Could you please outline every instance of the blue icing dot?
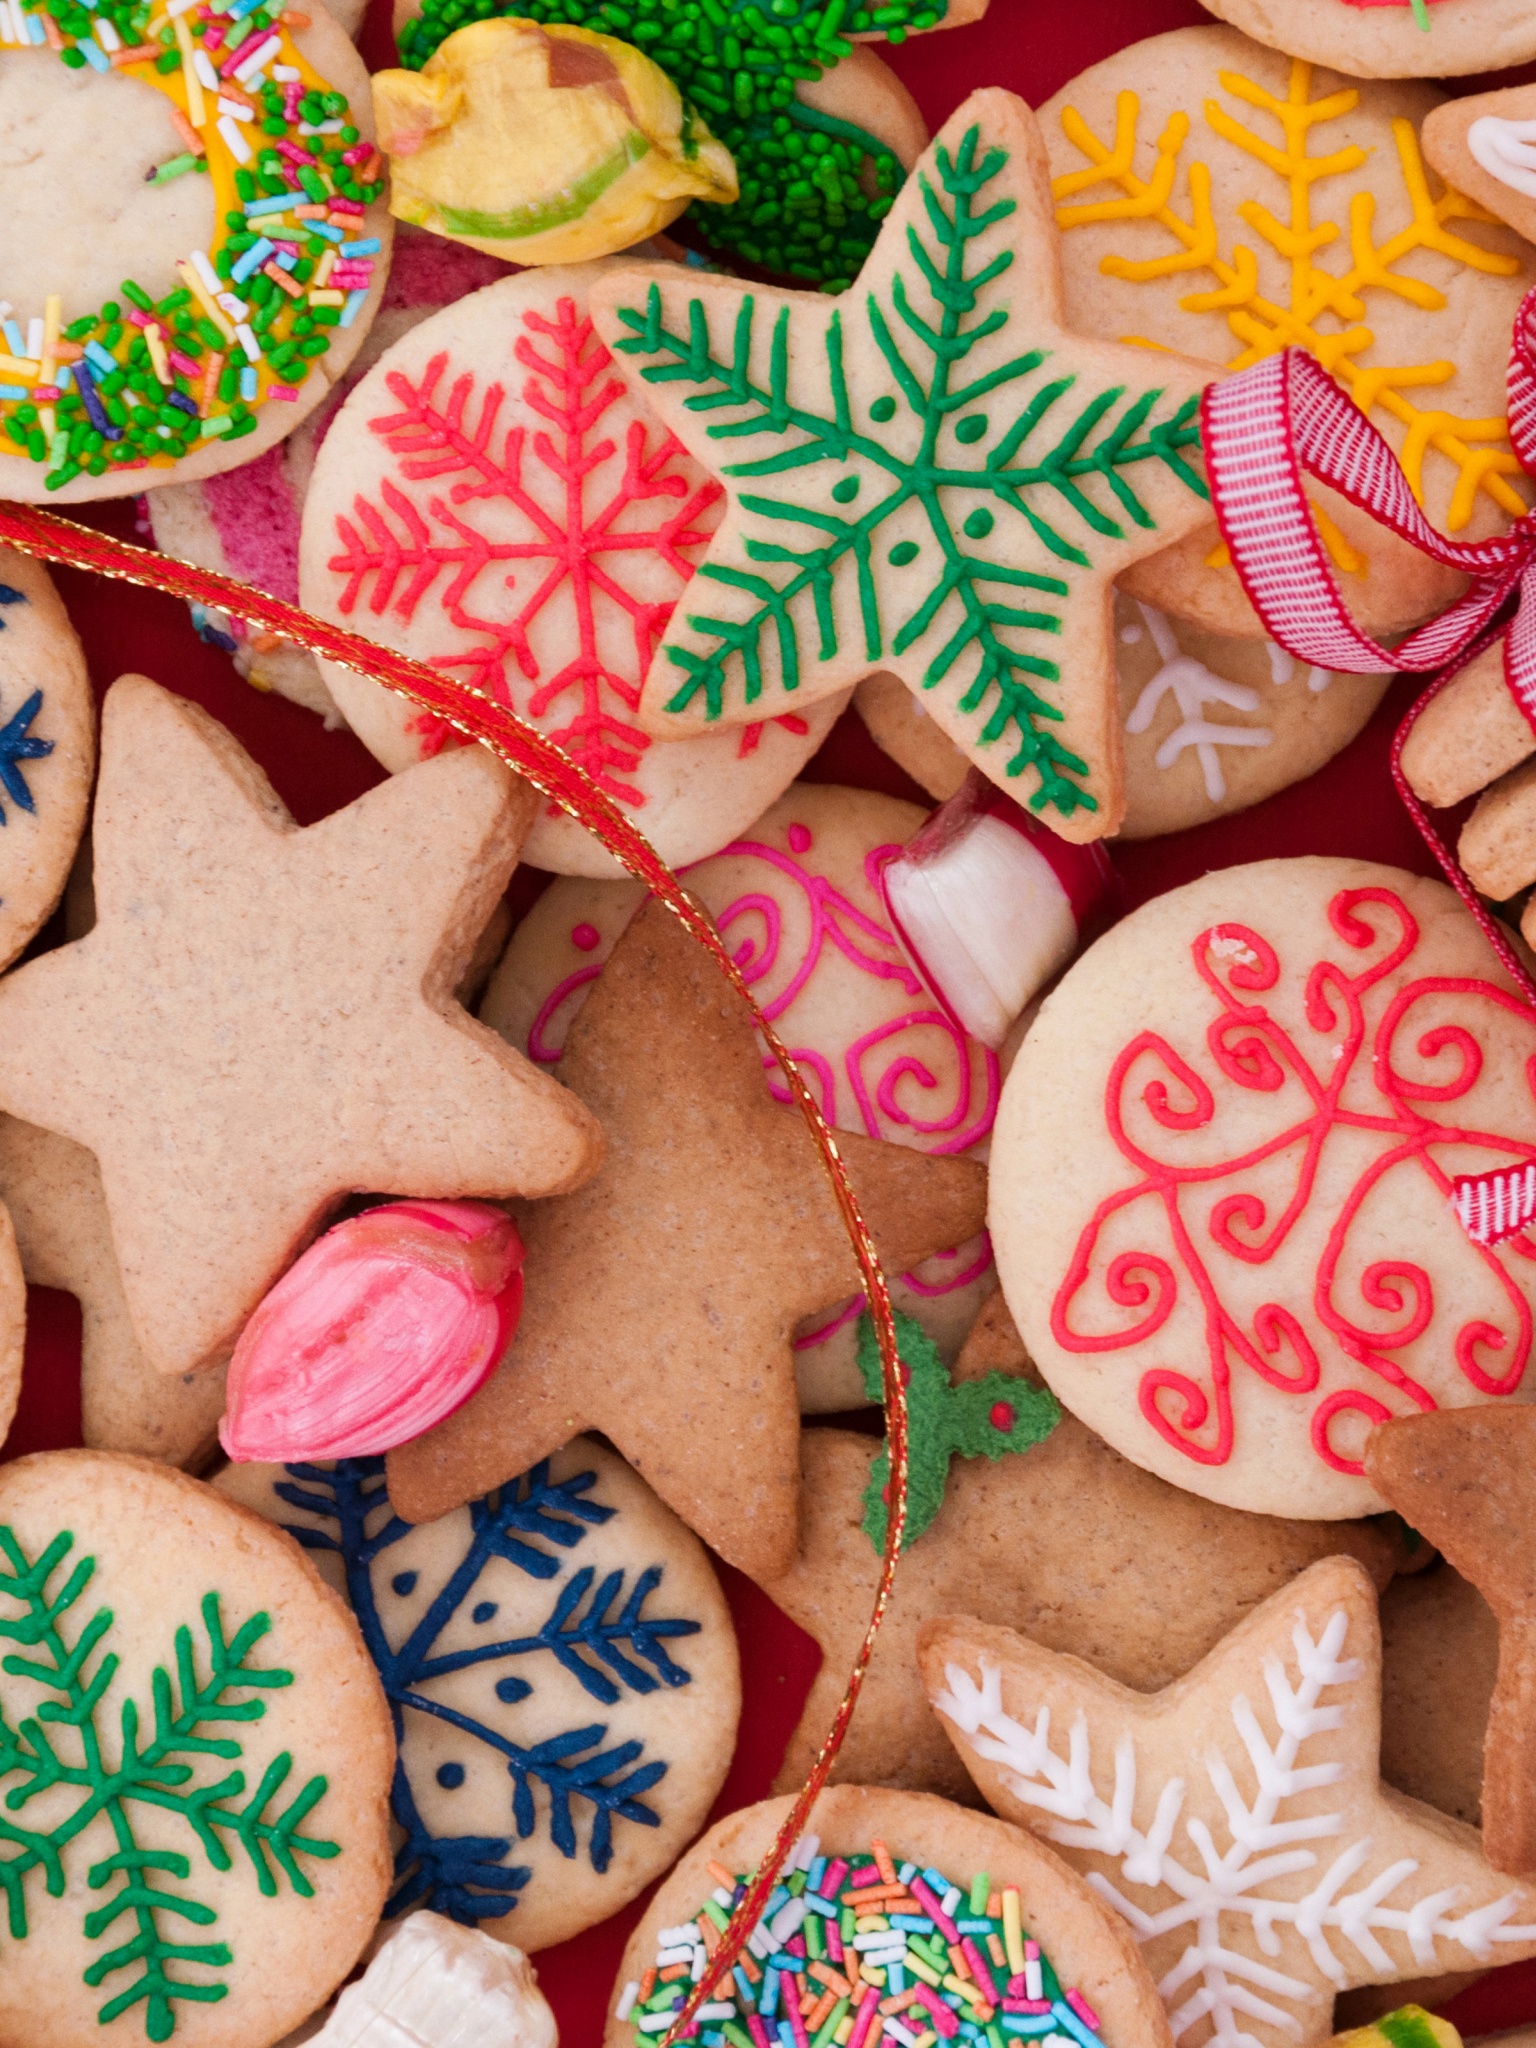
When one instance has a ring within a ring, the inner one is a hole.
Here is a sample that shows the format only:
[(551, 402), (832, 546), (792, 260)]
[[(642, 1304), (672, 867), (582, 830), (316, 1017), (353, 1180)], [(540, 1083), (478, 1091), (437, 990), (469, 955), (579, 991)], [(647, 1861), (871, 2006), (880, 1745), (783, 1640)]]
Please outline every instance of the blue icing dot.
[(472, 1613), (472, 1620), (479, 1625), (489, 1622), (495, 1615), (497, 1611), (497, 1603), (489, 1601), (482, 1601), (475, 1606)]
[(439, 1765), (436, 1775), (438, 1784), (445, 1789), (458, 1789), (464, 1782), (466, 1774), (463, 1766), (455, 1761)]
[(514, 1676), (507, 1676), (498, 1681), (495, 1689), (498, 1700), (505, 1704), (514, 1704), (529, 1696), (533, 1688), (528, 1682)]
[(391, 1582), (393, 1592), (402, 1597), (407, 1597), (413, 1592), (418, 1582), (418, 1574), (412, 1570), (395, 1575)]

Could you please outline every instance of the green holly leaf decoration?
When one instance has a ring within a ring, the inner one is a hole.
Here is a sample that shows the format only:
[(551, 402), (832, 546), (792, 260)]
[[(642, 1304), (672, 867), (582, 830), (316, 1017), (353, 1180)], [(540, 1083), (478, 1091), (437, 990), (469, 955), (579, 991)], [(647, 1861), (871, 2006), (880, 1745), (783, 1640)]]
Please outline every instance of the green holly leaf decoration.
[[(114, 1727), (102, 1704), (120, 1661), (107, 1646), (116, 1617), (102, 1607), (80, 1626), (74, 1613), (95, 1571), (93, 1558), (67, 1563), (75, 1538), (65, 1530), (30, 1560), (10, 1527), (0, 1526), (0, 1639), (18, 1647), (0, 1659), (0, 1672), (15, 1683), (0, 1692), (0, 1886), (10, 1940), (27, 1939), (29, 1881), (60, 1898), (70, 1884), (70, 1846), (98, 1817), (108, 1819), (117, 1847), (83, 1872), (85, 1885), (103, 1901), (83, 1918), (86, 1940), (114, 1942), (84, 1970), (84, 1983), (94, 1988), (126, 1977), (98, 2010), (103, 2026), (140, 2005), (147, 2039), (162, 2043), (175, 2032), (177, 2004), (214, 2004), (228, 1994), (216, 1973), (233, 1961), (226, 1942), (188, 1938), (215, 1923), (218, 1914), (188, 1887), (198, 1860), (223, 1873), (244, 1862), (259, 1893), (275, 1897), (285, 1883), (301, 1896), (314, 1896), (302, 1860), (335, 1858), (339, 1845), (299, 1832), (328, 1785), (317, 1775), (286, 1796), (294, 1760), (285, 1752), (274, 1757), (254, 1788), (235, 1765), (244, 1752), (236, 1730), (264, 1716), (262, 1692), (291, 1685), (292, 1673), (249, 1661), (272, 1622), (260, 1612), (227, 1635), (217, 1592), (202, 1600), (202, 1640), (186, 1625), (175, 1630), (172, 1663), (153, 1670), (149, 1702), (123, 1701)], [(154, 1844), (164, 1843), (169, 1819), (185, 1828), (185, 1849), (148, 1846), (139, 1839), (140, 1818), (150, 1819)], [(42, 1695), (31, 1712), (11, 1718), (22, 1687)]]
[(1113, 709), (1112, 580), (1134, 561), (1175, 541), (1209, 517), (1198, 461), (1200, 394), (1210, 374), (1179, 357), (1073, 335), (1062, 326), (1056, 234), (1033, 116), (1011, 94), (979, 93), (946, 128), (900, 196), (856, 285), (839, 299), (747, 288), (732, 280), (629, 267), (594, 285), (591, 303), (601, 334), (683, 441), (728, 484), (729, 510), (653, 661), (642, 696), (641, 724), (673, 737), (793, 712), (882, 666), (900, 675), (942, 727), (991, 777), (1086, 837), (1114, 828), (1120, 803)]
[[(1027, 1451), (1045, 1439), (1061, 1420), (1061, 1406), (1050, 1391), (996, 1370), (979, 1380), (954, 1384), (936, 1346), (918, 1322), (896, 1310), (899, 1355), (907, 1372), (908, 1428), (908, 1492), (903, 1551), (928, 1528), (941, 1507), (951, 1459), (956, 1456), (997, 1460), (1007, 1453)], [(890, 1461), (888, 1448), (883, 1448), (874, 1464), (864, 1498), (863, 1527), (877, 1550), (884, 1551), (887, 1528)], [(869, 1399), (883, 1401), (881, 1361), (872, 1319), (867, 1309), (859, 1317), (856, 1357)]]

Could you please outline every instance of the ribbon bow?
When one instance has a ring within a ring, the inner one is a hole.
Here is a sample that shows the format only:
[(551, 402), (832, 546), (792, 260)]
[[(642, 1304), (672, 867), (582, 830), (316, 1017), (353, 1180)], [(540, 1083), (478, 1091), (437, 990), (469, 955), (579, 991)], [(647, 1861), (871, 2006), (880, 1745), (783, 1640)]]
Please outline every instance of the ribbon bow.
[[(1206, 389), (1202, 407), (1203, 445), (1216, 517), (1237, 572), (1269, 635), (1307, 664), (1342, 672), (1437, 672), (1398, 730), (1392, 756), (1393, 778), (1418, 828), (1517, 984), (1536, 1005), (1536, 983), (1440, 836), (1402, 772), (1399, 756), (1414, 723), (1440, 691), (1502, 631), (1506, 682), (1513, 698), (1536, 735), (1536, 511), (1523, 514), (1502, 536), (1462, 544), (1445, 538), (1426, 520), (1393, 449), (1315, 359), (1294, 346)], [(1340, 591), (1305, 494), (1302, 470), (1333, 488), (1434, 561), (1466, 573), (1470, 586), (1461, 598), (1389, 650), (1357, 629)], [(1516, 317), (1508, 375), (1510, 442), (1523, 469), (1536, 476), (1536, 293), (1535, 289), (1522, 301)]]

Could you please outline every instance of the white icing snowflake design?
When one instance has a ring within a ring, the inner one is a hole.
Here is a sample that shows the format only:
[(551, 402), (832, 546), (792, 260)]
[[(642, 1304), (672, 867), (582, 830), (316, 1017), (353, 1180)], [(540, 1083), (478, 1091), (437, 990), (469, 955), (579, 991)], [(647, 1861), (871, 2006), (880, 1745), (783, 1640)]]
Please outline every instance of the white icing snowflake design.
[[(1418, 1892), (1416, 1857), (1382, 1857), (1368, 1832), (1350, 1840), (1359, 1783), (1340, 1791), (1338, 1809), (1305, 1796), (1358, 1778), (1358, 1766), (1319, 1752), (1317, 1740), (1363, 1712), (1364, 1661), (1343, 1656), (1351, 1615), (1339, 1607), (1315, 1639), (1302, 1618), (1293, 1629), (1294, 1670), (1271, 1654), (1262, 1663), (1273, 1730), (1243, 1693), (1230, 1696), (1230, 1718), (1253, 1769), (1256, 1791), (1246, 1799), (1227, 1761), (1217, 1752), (1189, 1753), (1190, 1772), (1204, 1771), (1226, 1821), (1219, 1833), (1193, 1810), (1186, 1778), (1167, 1778), (1146, 1829), (1136, 1826), (1139, 1748), (1129, 1732), (1117, 1742), (1108, 1792), (1100, 1790), (1106, 1758), (1093, 1756), (1086, 1713), (1077, 1713), (1064, 1755), (1052, 1747), (1050, 1708), (1042, 1705), (1032, 1731), (1003, 1711), (1001, 1670), (981, 1657), (979, 1685), (959, 1664), (946, 1664), (947, 1688), (933, 1700), (982, 1758), (1002, 1767), (1003, 1785), (1017, 1800), (1051, 1818), (1038, 1831), (1061, 1846), (1111, 1860), (1119, 1880), (1092, 1869), (1088, 1881), (1123, 1915), (1144, 1945), (1173, 1936), (1163, 1955), (1177, 1955), (1159, 1984), (1176, 2041), (1219, 2044), (1219, 2048), (1270, 2048), (1274, 2040), (1316, 2040), (1328, 2033), (1326, 1990), (1406, 1975), (1381, 1938), (1398, 1935), (1425, 1974), (1492, 1960), (1493, 1944), (1536, 1939), (1536, 1927), (1510, 1924), (1521, 1897), (1517, 1888), (1470, 1906), (1466, 1882)], [(1282, 1965), (1282, 1935), (1303, 1942), (1317, 1976), (1311, 1980)], [(1465, 1955), (1446, 1956), (1440, 1944), (1455, 1944)], [(1481, 1859), (1461, 1851), (1475, 1871)], [(1267, 2029), (1262, 2040), (1244, 2022)]]

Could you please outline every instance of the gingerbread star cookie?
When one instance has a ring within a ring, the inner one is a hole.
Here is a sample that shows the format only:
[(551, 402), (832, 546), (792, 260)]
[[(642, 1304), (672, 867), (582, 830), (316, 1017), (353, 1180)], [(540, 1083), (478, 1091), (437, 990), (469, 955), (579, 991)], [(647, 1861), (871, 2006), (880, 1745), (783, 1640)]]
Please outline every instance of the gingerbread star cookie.
[(1400, 1419), (1374, 1432), (1366, 1448), (1367, 1471), (1386, 1498), (1483, 1595), (1499, 1623), (1498, 1674), (1489, 1707), (1483, 1764), (1482, 1821), (1486, 1854), (1497, 1869), (1526, 1873), (1536, 1870), (1536, 1752), (1532, 1734), (1536, 1676), (1536, 1408), (1521, 1407), (1443, 1411)]
[(1349, 1987), (1536, 1954), (1536, 1896), (1484, 1862), (1476, 1833), (1379, 1783), (1380, 1638), (1371, 1579), (1354, 1558), (1325, 1558), (1240, 1624), (1189, 1675), (1149, 1697), (1019, 1635), (960, 1618), (931, 1623), (919, 1649), (928, 1694), (988, 1804), (1050, 1840), (1136, 1931), (1181, 2048), (1307, 2048), (1328, 2038), (1333, 1995)]
[[(1068, 1414), (1043, 1441), (1023, 1455), (954, 1461), (935, 1521), (909, 1548), (871, 1663), (860, 1704), (833, 1770), (834, 1779), (929, 1789), (966, 1797), (967, 1776), (928, 1707), (915, 1657), (920, 1630), (933, 1617), (958, 1612), (1029, 1631), (1056, 1650), (1090, 1657), (1126, 1684), (1154, 1689), (1185, 1673), (1234, 1624), (1293, 1576), (1332, 1551), (1351, 1552), (1383, 1586), (1395, 1567), (1394, 1541), (1378, 1523), (1298, 1523), (1216, 1507), (1133, 1466)], [(865, 1497), (880, 1441), (834, 1428), (807, 1428), (801, 1439), (801, 1540), (790, 1570), (762, 1584), (777, 1606), (820, 1644), (824, 1659), (775, 1783), (783, 1791), (802, 1783), (834, 1713), (873, 1605), (880, 1561), (864, 1526)], [(953, 1371), (962, 1386), (999, 1371), (1036, 1379), (999, 1295), (985, 1305)]]
[[(1425, 156), (1445, 180), (1516, 229), (1528, 241), (1536, 239), (1536, 87), (1526, 84), (1447, 101), (1434, 109), (1424, 121), (1422, 139)], [(1536, 50), (1536, 24), (1526, 12), (1533, 46)]]
[[(608, 1148), (600, 1173), (579, 1192), (517, 1211), (526, 1254), (524, 1307), (515, 1342), (497, 1371), (465, 1408), (389, 1458), (389, 1492), (398, 1512), (413, 1523), (433, 1518), (521, 1472), (587, 1427), (603, 1431), (683, 1520), (732, 1563), (763, 1579), (786, 1570), (794, 1553), (799, 1468), (797, 1407), (791, 1337), (799, 1318), (848, 1295), (859, 1274), (819, 1158), (799, 1113), (768, 1098), (750, 1015), (704, 952), (661, 905), (653, 902), (630, 924), (570, 1031), (559, 1074), (601, 1120)], [(840, 1132), (837, 1139), (887, 1269), (897, 1269), (976, 1232), (984, 1203), (984, 1170), (972, 1161), (924, 1156), (906, 1147)]]
[(513, 866), (537, 800), (482, 749), (456, 749), (301, 832), (257, 767), (214, 720), (139, 676), (115, 684), (104, 705), (102, 773), (94, 817), (96, 926), (83, 938), (18, 969), (0, 985), (1, 1109), (85, 1145), (98, 1159), (128, 1309), (144, 1352), (161, 1371), (189, 1371), (226, 1356), (246, 1316), (340, 1197), (352, 1190), (431, 1196), (543, 1194), (569, 1189), (593, 1168), (601, 1139), (584, 1106), (461, 1011), (451, 994)]
[(945, 127), (899, 195), (858, 280), (841, 298), (765, 289), (664, 266), (624, 267), (595, 282), (589, 300), (602, 338), (686, 446), (728, 485), (728, 509), (648, 671), (638, 718), (651, 731), (680, 737), (807, 707), (879, 667), (898, 674), (969, 757), (1070, 839), (1091, 839), (1115, 831), (1124, 804), (1111, 631), (1112, 581), (1133, 562), (1193, 530), (1209, 514), (1198, 464), (1198, 407), (1211, 367), (1067, 331), (1045, 155), (1033, 114), (1011, 93), (976, 92)]
[(11, 1117), (0, 1116), (0, 1195), (13, 1223), (22, 1273), (34, 1284), (61, 1289), (76, 1296), (81, 1310), (81, 1401), (83, 1441), (89, 1448), (132, 1454), (197, 1469), (216, 1448), (217, 1425), (225, 1403), (223, 1370), (171, 1375), (157, 1370), (140, 1345), (124, 1298), (98, 1166), (92, 1153), (68, 1139)]

